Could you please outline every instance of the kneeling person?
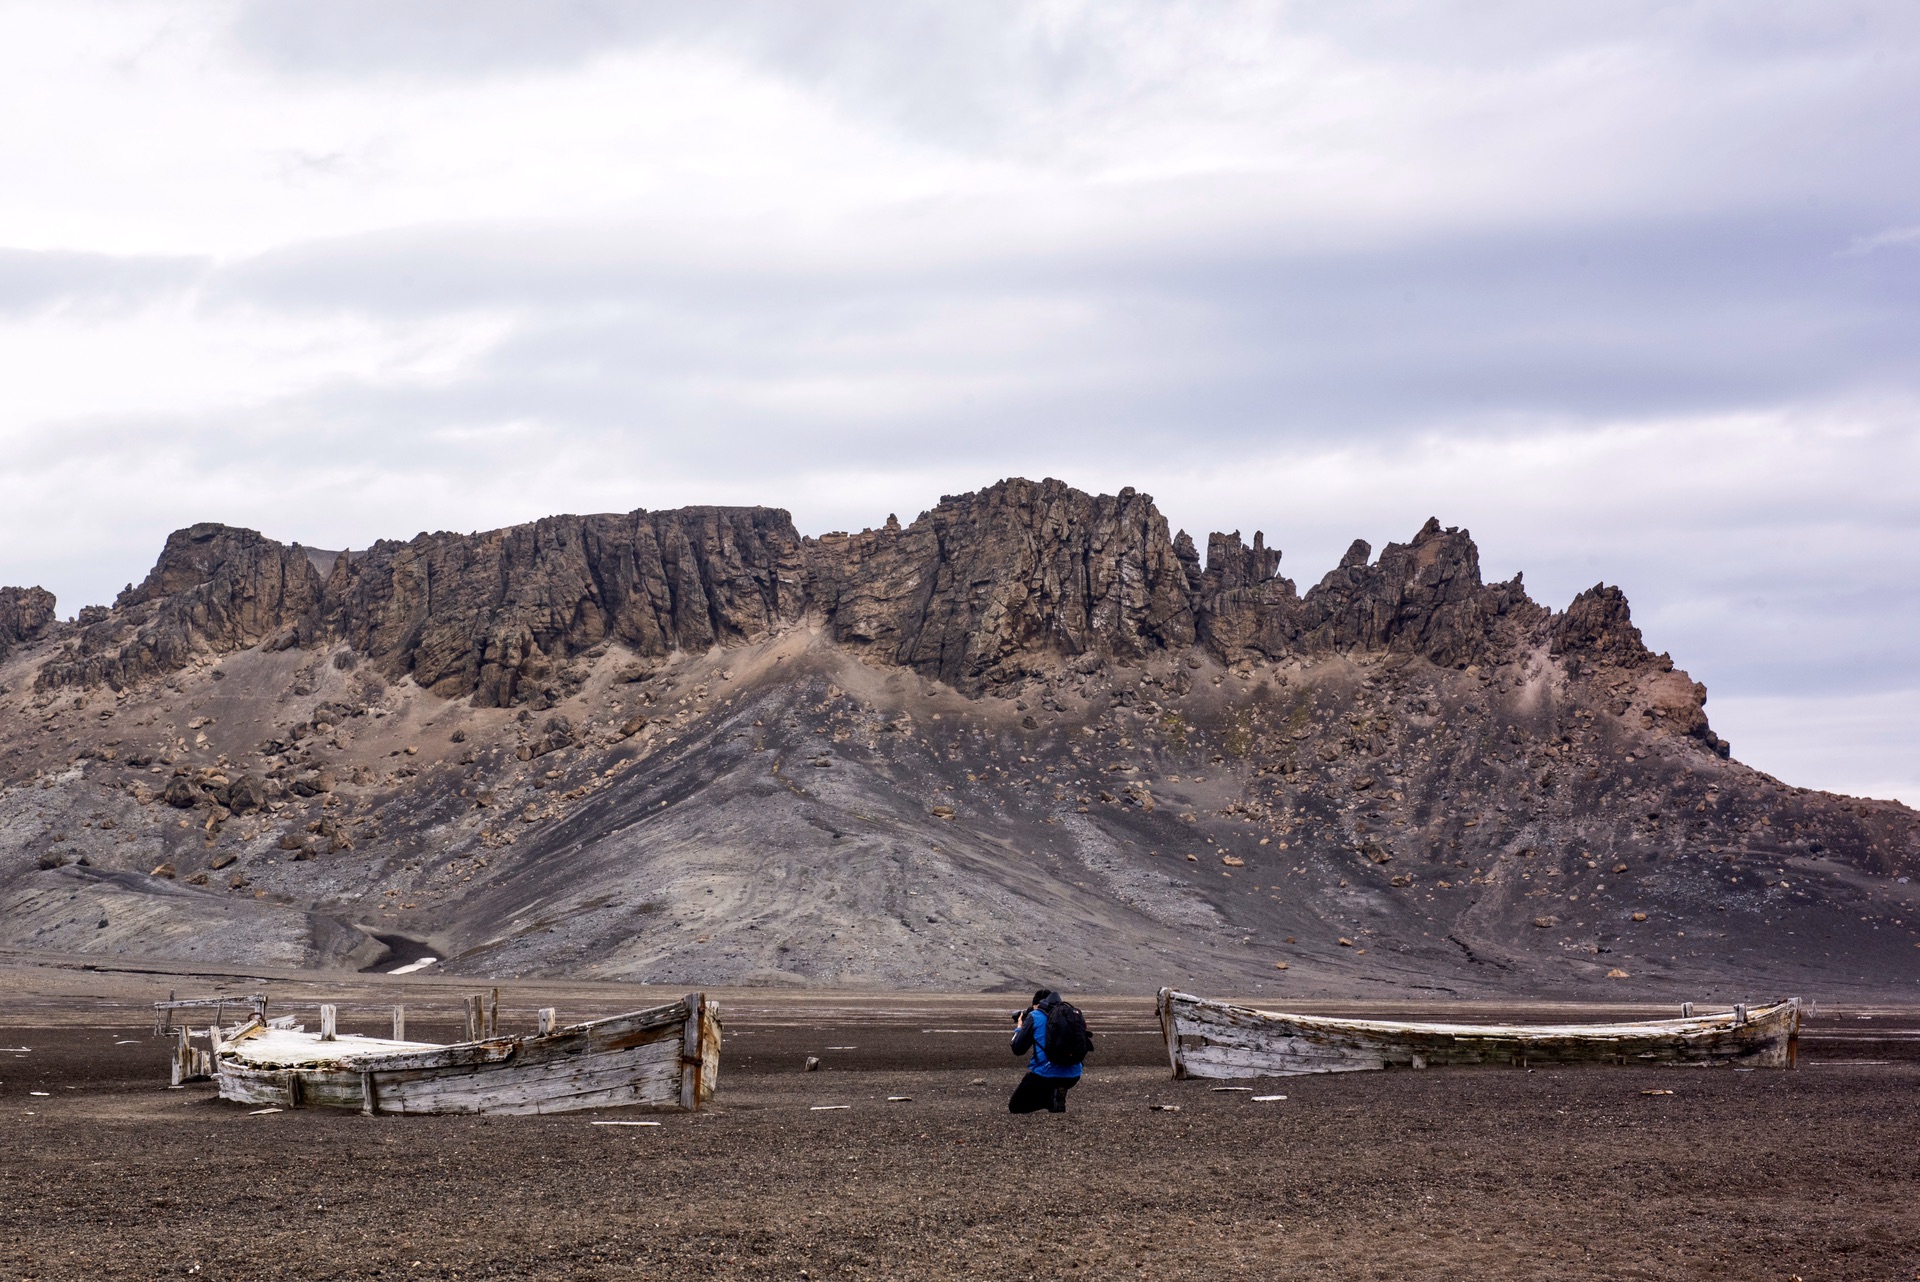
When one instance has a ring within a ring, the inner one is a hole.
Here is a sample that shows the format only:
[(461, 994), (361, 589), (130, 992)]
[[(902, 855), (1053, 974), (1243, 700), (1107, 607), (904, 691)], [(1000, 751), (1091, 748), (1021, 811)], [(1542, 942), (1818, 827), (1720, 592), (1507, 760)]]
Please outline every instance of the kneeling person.
[(1050, 990), (1039, 990), (1027, 1011), (1014, 1014), (1018, 1025), (1010, 1047), (1015, 1055), (1031, 1051), (1029, 1069), (1009, 1099), (1010, 1113), (1029, 1113), (1042, 1110), (1061, 1114), (1066, 1111), (1065, 1096), (1082, 1075), (1082, 1061), (1091, 1048), (1092, 1038), (1079, 1011)]

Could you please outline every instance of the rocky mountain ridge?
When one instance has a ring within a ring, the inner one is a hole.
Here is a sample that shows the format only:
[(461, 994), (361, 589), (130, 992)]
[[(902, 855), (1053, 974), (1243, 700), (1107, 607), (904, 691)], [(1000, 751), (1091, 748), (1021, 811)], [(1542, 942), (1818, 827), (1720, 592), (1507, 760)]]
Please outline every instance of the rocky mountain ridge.
[(709, 508), (548, 519), (504, 530), (319, 552), (217, 524), (176, 531), (145, 581), (64, 625), (38, 589), (0, 589), (0, 946), (378, 965), (413, 950), (494, 975), (574, 968), (661, 980), (1019, 985), (1040, 973), (1133, 988), (1170, 978), (1332, 992), (1391, 982), (1451, 991), (1804, 976), (1860, 987), (1920, 981), (1908, 879), (1920, 849), (1912, 810), (1791, 788), (1739, 765), (1707, 723), (1704, 689), (1646, 647), (1619, 590), (1597, 585), (1557, 613), (1530, 600), (1520, 581), (1484, 584), (1473, 540), (1434, 521), (1374, 558), (1363, 541), (1303, 594), (1259, 535), (1210, 534), (1205, 556), (1143, 496), (1016, 480), (942, 502), (910, 523), (804, 539), (775, 508)]
[(478, 535), (430, 534), (353, 553), (316, 552), (210, 523), (174, 533), (149, 577), (95, 617), (37, 672), (39, 690), (105, 684), (116, 689), (185, 667), (195, 654), (345, 642), (392, 680), (407, 678), (445, 698), (475, 697), (479, 706), (510, 706), (556, 692), (543, 683), (571, 658), (607, 641), (649, 658), (759, 640), (806, 619), (861, 655), (977, 693), (1057, 657), (1139, 658), (1200, 645), (1224, 664), (1360, 649), (1413, 654), (1445, 667), (1498, 661), (1545, 637), (1571, 662), (1586, 654), (1626, 668), (1652, 663), (1619, 590), (1597, 585), (1557, 616), (1530, 600), (1519, 582), (1483, 584), (1472, 539), (1431, 519), (1408, 544), (1390, 544), (1374, 562), (1362, 540), (1305, 596), (1277, 572), (1281, 554), (1233, 534), (1210, 534), (1204, 569), (1186, 532), (1173, 537), (1150, 499), (1132, 490), (1096, 498), (1054, 481), (1009, 481), (977, 494), (950, 497), (909, 525), (803, 539), (784, 510), (698, 508), (550, 519)]

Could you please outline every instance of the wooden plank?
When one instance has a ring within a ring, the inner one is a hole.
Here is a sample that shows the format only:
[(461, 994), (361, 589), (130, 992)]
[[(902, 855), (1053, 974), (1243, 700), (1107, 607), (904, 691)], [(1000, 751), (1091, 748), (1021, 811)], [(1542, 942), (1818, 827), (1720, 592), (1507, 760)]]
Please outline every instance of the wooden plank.
[(331, 1004), (321, 1004), (320, 1009), (320, 1028), (319, 1039), (323, 1042), (331, 1042), (336, 1040), (337, 1015), (337, 1008)]
[[(315, 1046), (312, 1063), (248, 1063), (242, 1048), (230, 1048), (218, 1065), (221, 1097), (249, 1104), (322, 1107), (393, 1113), (548, 1112), (628, 1103), (672, 1107), (686, 1100), (691, 1082), (691, 1108), (704, 1107), (717, 1083), (720, 1042), (718, 1006), (696, 994), (689, 1000), (558, 1030), (547, 1035), (500, 1039), (386, 1054), (352, 1054), (352, 1039)], [(285, 1058), (284, 1044), (273, 1054)]]
[(703, 996), (701, 1007), (700, 1073), (695, 1104), (696, 1109), (704, 1109), (717, 1089), (719, 1073), (722, 1029), (718, 1001)]
[(393, 1008), (393, 1026), (392, 1039), (396, 1041), (405, 1041), (405, 1012), (404, 1005), (396, 1004)]
[(687, 1011), (682, 1033), (680, 1106), (690, 1112), (696, 1108), (698, 1100), (700, 1055), (700, 1010), (703, 994), (688, 994), (682, 1001)]
[(1174, 1075), (1215, 1078), (1374, 1070), (1398, 1067), (1603, 1063), (1739, 1063), (1759, 1067), (1785, 1067), (1791, 1062), (1799, 1012), (1792, 1001), (1693, 1019), (1587, 1026), (1483, 1026), (1344, 1020), (1260, 1011), (1162, 990), (1159, 1003)]

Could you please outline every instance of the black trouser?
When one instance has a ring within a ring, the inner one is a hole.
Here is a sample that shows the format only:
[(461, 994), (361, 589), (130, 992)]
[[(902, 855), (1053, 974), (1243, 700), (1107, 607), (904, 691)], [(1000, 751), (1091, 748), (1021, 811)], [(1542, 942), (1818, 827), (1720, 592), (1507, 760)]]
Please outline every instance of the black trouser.
[(1021, 1080), (1009, 1100), (1009, 1111), (1018, 1115), (1043, 1110), (1056, 1113), (1066, 1112), (1065, 1093), (1078, 1083), (1079, 1077), (1062, 1078), (1045, 1076), (1029, 1071)]

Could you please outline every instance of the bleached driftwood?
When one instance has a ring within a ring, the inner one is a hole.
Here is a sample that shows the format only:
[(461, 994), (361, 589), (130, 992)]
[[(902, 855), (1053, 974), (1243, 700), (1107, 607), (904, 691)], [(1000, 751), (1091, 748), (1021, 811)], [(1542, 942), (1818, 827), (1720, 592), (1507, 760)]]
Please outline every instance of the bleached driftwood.
[(537, 1113), (629, 1105), (650, 1105), (698, 1110), (709, 1102), (717, 1081), (720, 1038), (718, 1006), (701, 993), (671, 1004), (525, 1036), (492, 1037), (445, 1046), (341, 1034), (327, 1043), (312, 1034), (256, 1028), (223, 1046), (216, 1065), (220, 1097), (246, 1104), (350, 1109), (367, 1113)]
[(1270, 1012), (1161, 989), (1157, 1006), (1175, 1078), (1237, 1079), (1406, 1067), (1571, 1065), (1576, 1064), (1734, 1064), (1757, 1067), (1791, 1067), (1796, 1059), (1800, 1013), (1797, 1000), (1680, 1019), (1595, 1025), (1475, 1025), (1353, 1020)]

